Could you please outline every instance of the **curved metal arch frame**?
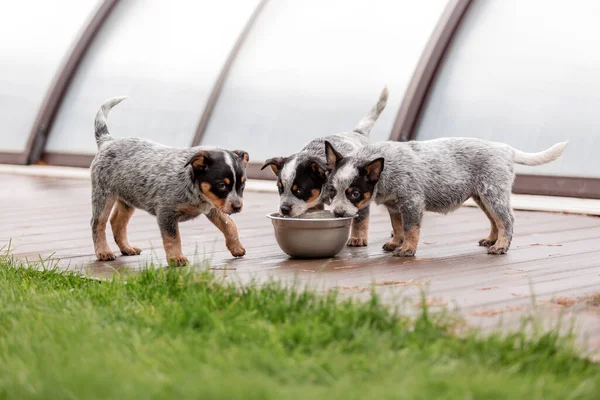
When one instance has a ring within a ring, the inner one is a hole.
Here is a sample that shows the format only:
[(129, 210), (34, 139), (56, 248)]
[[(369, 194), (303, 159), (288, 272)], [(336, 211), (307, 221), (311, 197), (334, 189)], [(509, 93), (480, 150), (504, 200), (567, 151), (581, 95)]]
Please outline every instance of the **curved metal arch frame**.
[(197, 127), (195, 135), (193, 140), (191, 146), (198, 146), (200, 143), (208, 125), (211, 116), (215, 108), (230, 71), (249, 33), (253, 27), (260, 14), (269, 0), (261, 0), (249, 18), (246, 24), (240, 33), (229, 54), (212, 89), (211, 93), (208, 99)]
[(472, 0), (450, 0), (447, 5), (431, 35), (418, 63), (406, 91), (391, 132), (389, 140), (400, 141), (406, 141), (414, 138), (417, 124), (422, 109), (434, 79), (443, 61), (446, 51), (454, 36)]
[[(409, 84), (390, 135), (390, 140), (401, 141), (408, 141), (416, 138), (418, 125), (422, 115), (423, 108), (430, 94), (431, 88), (446, 57), (448, 48), (451, 43), (473, 0), (450, 0), (428, 42)], [(594, 178), (555, 176), (534, 175), (518, 174), (515, 179), (512, 192), (519, 194), (527, 194), (561, 196), (565, 196), (600, 199), (600, 179)]]
[[(406, 141), (414, 139), (424, 104), (430, 94), (430, 89), (445, 58), (448, 48), (470, 5), (473, 0), (450, 0), (447, 5), (426, 46), (416, 67), (395, 120), (389, 139)], [(0, 153), (0, 161), (21, 164), (40, 162), (51, 125), (64, 96), (79, 65), (97, 34), (120, 0), (104, 0), (80, 37), (47, 93), (34, 123), (27, 146), (24, 153)], [(600, 179), (591, 178), (527, 175), (517, 175), (513, 190), (516, 193), (600, 198)], [(225, 83), (230, 70), (243, 44), (268, 0), (261, 0), (246, 24), (230, 52), (214, 85), (196, 130), (192, 145), (198, 145), (205, 131)], [(94, 156), (57, 153), (44, 153), (43, 158), (47, 163), (60, 165), (88, 167)], [(275, 179), (268, 171), (261, 171), (259, 163), (251, 162), (248, 167), (248, 176), (257, 179)]]
[(26, 149), (26, 163), (31, 164), (38, 163), (41, 159), (52, 124), (58, 110), (66, 92), (80, 64), (90, 47), (96, 36), (120, 0), (104, 0), (84, 30), (71, 51), (66, 61), (55, 77), (51, 86), (48, 90), (32, 127)]

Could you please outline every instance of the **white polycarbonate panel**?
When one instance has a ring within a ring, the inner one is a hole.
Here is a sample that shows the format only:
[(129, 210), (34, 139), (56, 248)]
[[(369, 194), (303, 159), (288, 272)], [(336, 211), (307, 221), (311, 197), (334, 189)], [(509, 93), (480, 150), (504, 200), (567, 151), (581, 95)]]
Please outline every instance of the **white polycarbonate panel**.
[(521, 150), (531, 152), (541, 151), (560, 141), (569, 140), (569, 144), (562, 158), (547, 165), (534, 167), (516, 166), (517, 173), (589, 177), (600, 177), (600, 160), (596, 151), (600, 146), (600, 49), (598, 45), (600, 36), (600, 2), (593, 0), (581, 0), (573, 4), (568, 2), (535, 0), (486, 0), (473, 2), (451, 46), (427, 101), (416, 139), (421, 140), (450, 136), (465, 136), (505, 142)]
[(388, 105), (372, 131), (373, 140), (387, 140), (406, 89), (425, 46), (446, 5), (446, 0), (411, 1), (361, 0), (279, 0), (269, 2), (256, 22), (233, 66), (203, 139), (203, 144), (217, 144), (232, 148), (244, 147), (250, 154), (250, 159), (259, 162), (271, 157), (285, 155), (296, 152), (309, 141), (317, 137), (351, 130), (376, 102), (383, 87), (387, 85), (390, 91)]
[(108, 118), (109, 132), (116, 137), (144, 137), (168, 145), (184, 147), (190, 146), (208, 97), (232, 47), (258, 3), (258, 0), (178, 0), (174, 1), (154, 0), (127, 0), (119, 3), (98, 35), (81, 65), (55, 119), (46, 149), (47, 152), (93, 154), (96, 150), (93, 127), (93, 120), (98, 109), (106, 99), (117, 96), (128, 96), (127, 100), (115, 107)]
[(4, 1), (0, 7), (0, 126), (0, 151), (13, 152), (23, 152), (27, 143), (36, 116), (53, 79), (68, 55), (69, 51), (96, 8), (98, 0), (56, 0), (50, 1), (28, 0)]

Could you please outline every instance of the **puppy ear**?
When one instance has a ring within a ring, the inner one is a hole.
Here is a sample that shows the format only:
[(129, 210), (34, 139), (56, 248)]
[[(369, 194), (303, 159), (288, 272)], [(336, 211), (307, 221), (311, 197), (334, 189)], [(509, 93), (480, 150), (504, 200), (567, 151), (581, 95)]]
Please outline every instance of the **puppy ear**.
[(326, 179), (326, 173), (327, 169), (325, 165), (319, 160), (314, 159), (309, 162), (308, 167), (311, 171), (319, 177), (323, 179)]
[(247, 167), (249, 161), (249, 157), (248, 153), (242, 150), (234, 150), (233, 152), (240, 158), (242, 159), (242, 162), (245, 168)]
[(384, 158), (379, 158), (374, 160), (367, 164), (365, 168), (366, 172), (366, 176), (369, 181), (374, 182), (379, 181), (384, 165)]
[(329, 141), (325, 141), (326, 164), (326, 168), (330, 171), (334, 169), (337, 164), (343, 159), (343, 156), (338, 152), (335, 149)]
[(278, 157), (276, 158), (267, 159), (261, 168), (261, 170), (265, 169), (267, 166), (271, 166), (271, 168), (273, 172), (278, 177), (286, 161), (286, 158), (282, 157)]
[(186, 164), (185, 167), (191, 165), (195, 173), (201, 172), (205, 172), (209, 166), (212, 162), (210, 155), (207, 151), (200, 151), (192, 156)]

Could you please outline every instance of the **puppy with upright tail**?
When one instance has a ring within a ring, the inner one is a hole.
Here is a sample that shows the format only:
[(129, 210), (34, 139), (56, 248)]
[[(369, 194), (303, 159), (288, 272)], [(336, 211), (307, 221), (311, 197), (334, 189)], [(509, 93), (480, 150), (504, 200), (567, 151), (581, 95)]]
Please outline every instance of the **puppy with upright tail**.
[(514, 179), (514, 164), (534, 166), (548, 163), (558, 158), (566, 148), (568, 142), (561, 142), (542, 152), (536, 153), (525, 153), (505, 144), (470, 138), (443, 138), (428, 141), (386, 142), (368, 145), (346, 156), (338, 152), (332, 143), (326, 142), (327, 169), (331, 171), (332, 199), (331, 205), (337, 217), (354, 216), (373, 202), (386, 205), (390, 216), (394, 234), (392, 239), (383, 246), (383, 250), (392, 252), (396, 256), (414, 256), (419, 241), (421, 222), (424, 211), (447, 213), (455, 210), (471, 197), (491, 221), (490, 235), (479, 241), (479, 246), (487, 246), (489, 254), (503, 254), (507, 252), (512, 240), (514, 218), (510, 202), (511, 191)]
[(189, 262), (183, 254), (178, 224), (204, 214), (224, 235), (227, 248), (235, 258), (245, 255), (245, 250), (240, 242), (236, 225), (228, 215), (240, 212), (243, 206), (243, 194), (249, 157), (247, 152), (240, 150), (231, 151), (214, 147), (175, 148), (162, 145), (146, 139), (133, 137), (118, 139), (109, 134), (107, 123), (107, 115), (111, 109), (126, 98), (118, 97), (107, 100), (98, 111), (95, 121), (95, 135), (98, 151), (91, 165), (92, 201), (92, 215), (91, 224), (95, 253), (98, 260), (109, 261), (117, 258), (108, 245), (105, 232), (109, 217), (114, 239), (122, 254), (128, 256), (140, 254), (141, 249), (130, 244), (127, 235), (127, 226), (136, 208), (156, 216), (168, 262), (180, 266)]
[[(388, 89), (384, 87), (377, 102), (351, 132), (340, 133), (321, 138), (314, 139), (299, 152), (286, 157), (277, 157), (266, 160), (262, 168), (270, 167), (278, 179), (277, 184), (280, 197), (280, 213), (285, 216), (292, 217), (297, 217), (312, 209), (323, 209), (325, 204), (329, 202), (327, 186), (327, 171), (325, 165), (325, 159), (324, 142), (327, 141), (334, 144), (341, 154), (348, 154), (365, 145), (369, 142), (370, 132), (386, 105), (388, 98)], [(369, 208), (363, 208), (353, 220), (351, 237), (348, 241), (348, 245), (358, 247), (368, 245), (368, 236)]]

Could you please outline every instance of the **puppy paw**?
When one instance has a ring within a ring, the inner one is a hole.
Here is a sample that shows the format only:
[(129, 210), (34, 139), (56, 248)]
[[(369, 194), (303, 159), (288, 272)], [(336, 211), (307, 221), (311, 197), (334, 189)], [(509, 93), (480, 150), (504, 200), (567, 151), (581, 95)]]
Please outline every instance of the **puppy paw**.
[(347, 246), (354, 247), (363, 247), (368, 245), (368, 239), (366, 238), (356, 237), (352, 237), (348, 240), (347, 245)]
[(492, 240), (488, 238), (484, 238), (478, 242), (479, 246), (482, 246), (489, 247), (495, 244), (496, 242), (496, 240)]
[(106, 251), (102, 251), (96, 252), (96, 256), (99, 261), (112, 261), (116, 259), (116, 254), (109, 250)]
[(176, 257), (169, 258), (168, 262), (170, 266), (174, 266), (179, 267), (187, 265), (189, 262), (188, 260), (185, 256), (181, 255), (177, 255), (179, 256), (174, 256)]
[(416, 248), (406, 248), (402, 247), (397, 249), (393, 252), (393, 256), (400, 257), (410, 257), (414, 256), (416, 252)]
[(127, 256), (131, 256), (138, 255), (140, 254), (142, 250), (139, 248), (131, 246), (128, 247), (120, 248), (122, 255)]
[(494, 245), (490, 247), (489, 247), (487, 251), (487, 253), (493, 255), (497, 255), (506, 254), (507, 250), (508, 252), (508, 247), (506, 246), (498, 246)]
[(227, 246), (232, 256), (237, 257), (243, 257), (246, 253), (246, 251), (244, 247), (239, 243), (238, 244)]
[(388, 241), (390, 242), (386, 242), (382, 247), (383, 250), (387, 252), (392, 252), (394, 251), (401, 246), (402, 245), (400, 245), (393, 241)]

